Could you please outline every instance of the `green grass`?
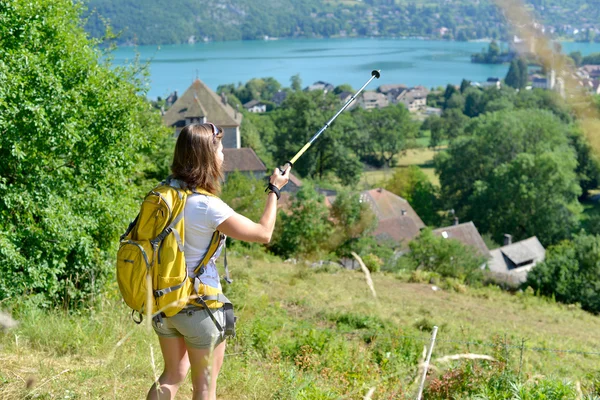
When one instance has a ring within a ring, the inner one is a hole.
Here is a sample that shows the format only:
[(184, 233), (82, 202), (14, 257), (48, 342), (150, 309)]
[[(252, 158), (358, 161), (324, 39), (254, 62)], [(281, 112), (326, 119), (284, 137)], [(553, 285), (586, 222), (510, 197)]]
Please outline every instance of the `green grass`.
[[(433, 166), (433, 159), (436, 154), (444, 148), (438, 150), (434, 150), (426, 148), (419, 148), (417, 149), (411, 149), (406, 152), (406, 154), (398, 156), (396, 160), (397, 162), (398, 168), (405, 168), (412, 165), (418, 166), (427, 175), (429, 179), (434, 185), (439, 186), (439, 177), (435, 174), (435, 170)], [(394, 169), (386, 168), (368, 171), (364, 171), (359, 182), (360, 187), (369, 188), (380, 186), (393, 175)]]
[[(600, 373), (600, 355), (554, 351), (561, 350), (597, 353), (600, 340), (600, 318), (584, 312), (577, 307), (565, 306), (527, 294), (511, 295), (492, 287), (474, 289), (450, 282), (447, 290), (433, 291), (428, 283), (409, 283), (390, 274), (378, 273), (372, 276), (378, 299), (373, 298), (362, 273), (329, 267), (318, 271), (305, 266), (241, 257), (237, 255), (230, 264), (235, 282), (227, 293), (236, 305), (239, 318), (238, 337), (229, 343), (218, 392), (221, 399), (361, 399), (371, 387), (377, 387), (373, 399), (414, 398), (417, 366), (434, 324), (439, 328), (432, 364), (435, 370), (429, 381), (455, 368), (485, 368), (491, 375), (504, 364), (514, 371), (521, 369), (522, 384), (531, 386), (533, 381), (558, 382), (564, 378), (590, 388), (588, 373)], [(142, 399), (156, 374), (161, 372), (161, 358), (156, 337), (146, 325), (137, 326), (130, 320), (127, 308), (120, 303), (113, 289), (91, 309), (79, 315), (23, 309), (18, 316), (20, 324), (17, 329), (0, 335), (0, 398), (80, 399), (95, 398)], [(465, 353), (483, 354), (506, 359), (506, 364), (479, 362), (455, 362), (448, 364), (437, 361), (442, 356)], [(184, 383), (180, 398), (190, 397), (191, 385)], [(411, 281), (427, 279), (416, 275)], [(521, 357), (522, 339), (525, 347)]]

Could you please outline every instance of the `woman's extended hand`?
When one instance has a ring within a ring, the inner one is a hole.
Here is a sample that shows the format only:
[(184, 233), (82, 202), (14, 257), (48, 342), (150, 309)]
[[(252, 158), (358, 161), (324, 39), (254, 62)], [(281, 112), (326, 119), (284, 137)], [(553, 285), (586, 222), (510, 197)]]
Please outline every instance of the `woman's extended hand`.
[(270, 178), (270, 183), (274, 185), (279, 189), (282, 189), (289, 181), (290, 172), (291, 166), (288, 165), (282, 174), (281, 170), (278, 168), (276, 168)]

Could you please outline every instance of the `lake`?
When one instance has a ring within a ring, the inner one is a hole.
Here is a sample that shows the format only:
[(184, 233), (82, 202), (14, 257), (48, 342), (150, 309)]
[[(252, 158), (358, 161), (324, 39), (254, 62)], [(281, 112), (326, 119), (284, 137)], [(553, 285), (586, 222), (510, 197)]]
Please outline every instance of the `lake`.
[[(381, 69), (381, 78), (370, 85), (369, 89), (373, 89), (382, 84), (401, 83), (411, 86), (422, 85), (428, 87), (444, 86), (449, 83), (459, 84), (463, 78), (480, 82), (490, 77), (504, 78), (509, 65), (495, 65), (473, 64), (469, 61), (472, 54), (488, 48), (485, 42), (432, 41), (413, 39), (346, 39), (284, 39), (280, 40), (216, 42), (176, 45), (126, 47), (118, 48), (114, 53), (114, 65), (122, 65), (131, 61), (138, 52), (142, 62), (149, 62), (150, 80), (147, 96), (154, 99), (158, 96), (165, 97), (175, 89), (181, 94), (197, 77), (214, 90), (221, 84), (244, 83), (253, 78), (274, 77), (285, 87), (290, 86), (290, 78), (299, 73), (303, 86), (307, 86), (317, 81), (327, 81), (335, 86), (346, 83), (358, 90), (369, 78), (372, 69)], [(600, 51), (600, 43), (563, 43), (563, 52), (580, 51), (585, 55)]]

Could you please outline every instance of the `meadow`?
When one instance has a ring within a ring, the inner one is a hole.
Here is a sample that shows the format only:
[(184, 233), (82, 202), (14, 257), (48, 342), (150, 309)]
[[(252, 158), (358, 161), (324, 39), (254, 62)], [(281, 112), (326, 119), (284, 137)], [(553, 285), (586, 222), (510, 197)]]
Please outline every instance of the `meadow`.
[[(373, 399), (415, 398), (420, 363), (433, 326), (439, 326), (425, 398), (447, 398), (444, 393), (450, 393), (452, 398), (517, 398), (501, 385), (504, 378), (532, 399), (577, 398), (583, 393), (600, 395), (600, 318), (572, 306), (561, 305), (528, 292), (511, 294), (492, 286), (475, 288), (452, 281), (441, 281), (422, 273), (377, 273), (372, 276), (377, 297), (373, 297), (361, 272), (344, 270), (334, 265), (316, 266), (288, 263), (260, 253), (245, 257), (239, 249), (230, 262), (234, 283), (225, 290), (235, 304), (239, 318), (237, 337), (228, 344), (225, 363), (219, 382), (219, 399), (361, 399), (374, 387)], [(16, 329), (0, 334), (0, 399), (83, 399), (92, 398), (141, 399), (162, 368), (158, 341), (148, 324), (135, 325), (121, 301), (115, 284), (89, 309), (78, 312), (44, 311), (17, 305), (12, 312), (21, 323)], [(461, 354), (492, 356), (495, 361), (470, 360), (440, 361), (443, 357)], [(549, 386), (558, 397), (532, 395)], [(191, 386), (187, 381), (180, 390), (180, 399), (190, 395)]]

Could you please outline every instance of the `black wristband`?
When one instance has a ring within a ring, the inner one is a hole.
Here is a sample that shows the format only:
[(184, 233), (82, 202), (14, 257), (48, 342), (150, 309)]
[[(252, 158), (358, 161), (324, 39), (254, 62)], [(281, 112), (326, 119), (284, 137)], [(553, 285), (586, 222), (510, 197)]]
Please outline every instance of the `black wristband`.
[(274, 184), (270, 183), (269, 183), (265, 191), (266, 192), (271, 192), (275, 193), (278, 201), (280, 198), (280, 191)]

